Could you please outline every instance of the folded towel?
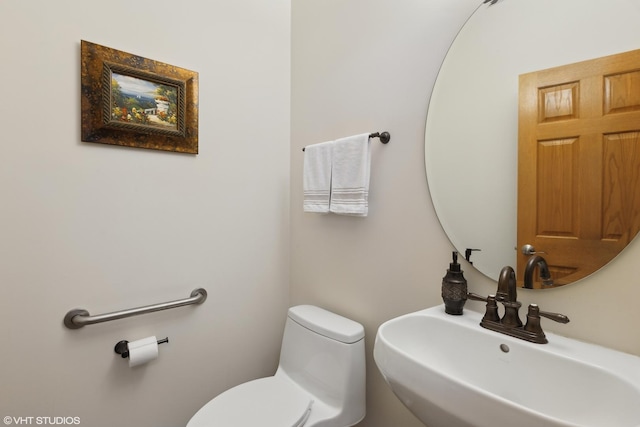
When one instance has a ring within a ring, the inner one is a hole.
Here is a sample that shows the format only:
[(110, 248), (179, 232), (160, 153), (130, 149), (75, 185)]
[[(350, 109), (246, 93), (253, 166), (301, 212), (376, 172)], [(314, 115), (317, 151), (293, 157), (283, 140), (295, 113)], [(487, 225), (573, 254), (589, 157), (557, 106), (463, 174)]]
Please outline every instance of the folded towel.
[(369, 133), (352, 136), (336, 140), (333, 146), (330, 211), (337, 214), (368, 216), (368, 199), (371, 157)]
[(332, 153), (333, 141), (310, 145), (305, 147), (304, 161), (303, 166), (303, 207), (305, 212), (325, 213), (329, 213), (332, 168)]

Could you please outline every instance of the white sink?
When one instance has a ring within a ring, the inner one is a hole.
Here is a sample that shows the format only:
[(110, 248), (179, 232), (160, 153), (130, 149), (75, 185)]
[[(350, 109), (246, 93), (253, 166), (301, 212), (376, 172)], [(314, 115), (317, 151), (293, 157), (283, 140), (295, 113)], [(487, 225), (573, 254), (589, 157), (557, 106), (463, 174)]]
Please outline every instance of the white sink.
[(384, 378), (398, 398), (428, 427), (560, 427), (640, 427), (640, 358), (628, 354), (566, 338), (546, 332), (549, 344), (534, 344), (482, 328), (479, 324), (482, 315), (468, 310), (461, 316), (447, 315), (442, 305), (389, 320), (379, 327), (374, 348), (374, 359)]

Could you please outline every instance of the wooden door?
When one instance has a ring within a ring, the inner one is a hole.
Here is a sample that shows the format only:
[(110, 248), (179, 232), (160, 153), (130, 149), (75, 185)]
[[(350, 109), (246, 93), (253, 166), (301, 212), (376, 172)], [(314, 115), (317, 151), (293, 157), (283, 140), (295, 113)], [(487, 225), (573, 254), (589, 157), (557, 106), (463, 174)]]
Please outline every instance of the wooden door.
[(518, 282), (522, 285), (523, 273), (528, 256), (521, 253), (520, 248), (525, 244), (533, 245), (536, 251), (543, 251), (556, 285), (569, 283), (589, 275), (607, 263), (625, 247), (640, 229), (640, 50), (629, 52), (526, 74), (520, 76), (519, 98), (518, 223)]

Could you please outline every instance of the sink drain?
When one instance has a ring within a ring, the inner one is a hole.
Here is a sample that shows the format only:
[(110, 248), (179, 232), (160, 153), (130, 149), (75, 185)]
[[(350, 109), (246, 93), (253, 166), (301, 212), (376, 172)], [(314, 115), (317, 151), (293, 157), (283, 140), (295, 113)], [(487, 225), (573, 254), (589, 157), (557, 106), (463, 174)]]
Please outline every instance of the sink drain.
[(510, 350), (509, 346), (505, 344), (501, 344), (500, 346), (500, 350), (505, 353), (508, 353)]

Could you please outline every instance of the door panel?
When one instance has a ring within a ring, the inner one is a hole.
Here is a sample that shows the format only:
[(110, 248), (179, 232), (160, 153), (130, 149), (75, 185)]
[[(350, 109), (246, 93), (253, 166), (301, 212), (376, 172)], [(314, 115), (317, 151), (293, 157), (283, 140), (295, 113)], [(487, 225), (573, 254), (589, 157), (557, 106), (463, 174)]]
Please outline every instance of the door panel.
[[(594, 272), (615, 257), (640, 230), (640, 50), (526, 74), (520, 76), (519, 114), (518, 207), (518, 248), (528, 243), (544, 253), (556, 285), (573, 282)], [(520, 284), (528, 256), (519, 253), (517, 269)]]

